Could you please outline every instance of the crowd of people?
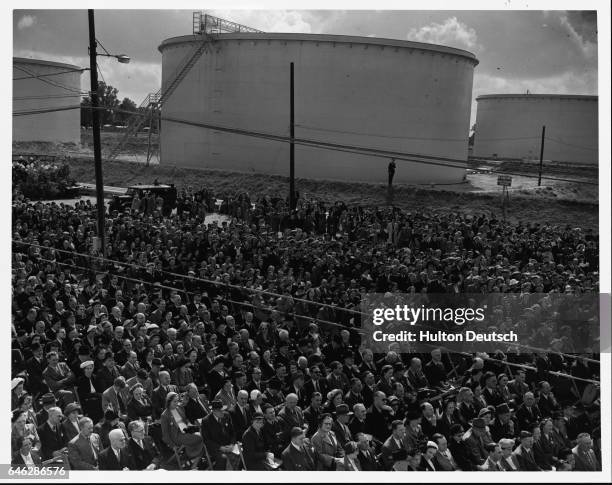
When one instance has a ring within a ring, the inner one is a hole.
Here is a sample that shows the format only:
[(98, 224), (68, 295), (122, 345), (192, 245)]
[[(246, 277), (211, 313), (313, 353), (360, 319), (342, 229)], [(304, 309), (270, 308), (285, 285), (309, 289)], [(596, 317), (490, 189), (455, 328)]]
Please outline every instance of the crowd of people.
[[(598, 293), (598, 235), (595, 231), (533, 223), (509, 224), (489, 214), (474, 215), (353, 206), (301, 198), (293, 212), (285, 200), (266, 197), (253, 200), (245, 193), (226, 195), (189, 187), (179, 193), (174, 211), (163, 210), (163, 200), (145, 211), (140, 204), (107, 213), (104, 252), (96, 248), (96, 209), (88, 200), (73, 204), (31, 202), (18, 196), (13, 200), (12, 333), (12, 447), (14, 464), (34, 465), (60, 460), (72, 469), (107, 470), (181, 469), (467, 471), (601, 470), (598, 349), (573, 348), (574, 338), (582, 333), (579, 315), (563, 320), (552, 318), (537, 300), (517, 322), (502, 314), (499, 326), (524, 329), (533, 348), (500, 347), (489, 353), (448, 353), (442, 348), (408, 355), (395, 346), (382, 353), (374, 352), (361, 340), (359, 304), (367, 293), (575, 295)], [(225, 216), (220, 222), (207, 223), (207, 215), (217, 210)]]

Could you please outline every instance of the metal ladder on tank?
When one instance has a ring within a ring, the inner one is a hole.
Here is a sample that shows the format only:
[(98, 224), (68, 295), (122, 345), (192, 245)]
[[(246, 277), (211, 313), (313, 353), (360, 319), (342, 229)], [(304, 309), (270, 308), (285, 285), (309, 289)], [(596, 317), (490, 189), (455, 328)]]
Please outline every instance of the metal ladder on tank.
[[(214, 41), (214, 36), (202, 33), (201, 39), (183, 59), (176, 70), (166, 88), (162, 88), (155, 93), (150, 93), (140, 104), (138, 110), (140, 113), (132, 116), (128, 122), (127, 128), (120, 140), (109, 152), (106, 158), (109, 162), (115, 160), (129, 139), (135, 135), (146, 123), (153, 119), (153, 117), (158, 116), (164, 102), (169, 98), (199, 59), (210, 48), (210, 44)], [(147, 157), (147, 164), (150, 161), (151, 151), (149, 146)]]

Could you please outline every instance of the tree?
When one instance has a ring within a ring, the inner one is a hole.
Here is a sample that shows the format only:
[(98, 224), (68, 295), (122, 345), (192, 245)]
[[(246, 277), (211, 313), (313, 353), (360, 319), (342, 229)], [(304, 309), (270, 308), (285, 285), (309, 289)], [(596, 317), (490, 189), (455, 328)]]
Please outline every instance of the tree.
[[(113, 124), (115, 115), (114, 111), (118, 108), (120, 104), (117, 97), (118, 91), (116, 88), (101, 81), (98, 84), (97, 95), (98, 93), (98, 102), (99, 106), (106, 109), (100, 110), (100, 121), (102, 125), (107, 124)], [(87, 126), (91, 125), (91, 99), (86, 97), (81, 100), (81, 124)]]
[[(126, 97), (122, 101), (118, 108), (120, 111), (124, 111), (137, 112), (138, 108), (135, 102)], [(133, 116), (128, 113), (118, 112), (115, 117), (116, 124), (126, 125), (131, 116)]]

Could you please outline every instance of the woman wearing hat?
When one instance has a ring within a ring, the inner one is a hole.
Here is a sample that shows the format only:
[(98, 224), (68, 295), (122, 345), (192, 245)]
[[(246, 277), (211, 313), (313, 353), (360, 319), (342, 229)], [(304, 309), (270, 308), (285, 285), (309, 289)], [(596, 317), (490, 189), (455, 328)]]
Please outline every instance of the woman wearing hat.
[(80, 413), (81, 413), (81, 408), (78, 403), (73, 402), (68, 404), (67, 404), (64, 410), (64, 415), (66, 418), (62, 424), (62, 428), (67, 441), (68, 442), (73, 438), (78, 435), (80, 431), (78, 422)]
[(12, 388), (11, 396), (11, 409), (14, 410), (18, 408), (19, 398), (25, 393), (24, 388), (25, 379), (22, 377), (15, 377), (11, 382), (11, 390)]
[(182, 407), (179, 404), (179, 395), (175, 392), (169, 392), (166, 397), (166, 402), (165, 409), (161, 416), (162, 439), (167, 446), (172, 449), (176, 447), (184, 446), (186, 456), (192, 463), (192, 468), (196, 468), (203, 451), (203, 439), (199, 432), (190, 432), (192, 428), (193, 424), (189, 422)]
[(19, 449), (16, 444), (18, 438), (23, 438), (27, 437), (30, 438), (33, 448), (39, 451), (41, 443), (36, 427), (31, 423), (27, 423), (27, 413), (21, 410), (17, 410), (13, 412), (12, 420), (11, 435), (12, 452), (16, 452)]
[(336, 408), (343, 403), (343, 391), (340, 389), (333, 389), (327, 393), (327, 399), (323, 407), (322, 413), (328, 413), (332, 414), (336, 412)]
[(127, 414), (130, 421), (141, 419), (145, 421), (152, 416), (152, 405), (148, 397), (145, 392), (142, 384), (136, 382), (129, 390), (129, 400), (127, 406)]

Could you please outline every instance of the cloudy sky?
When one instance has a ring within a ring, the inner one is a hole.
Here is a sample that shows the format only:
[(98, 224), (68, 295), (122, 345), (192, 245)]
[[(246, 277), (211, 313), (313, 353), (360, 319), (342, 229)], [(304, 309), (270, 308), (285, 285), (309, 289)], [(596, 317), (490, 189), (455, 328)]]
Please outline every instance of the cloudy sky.
[[(572, 94), (597, 94), (597, 13), (590, 11), (475, 11), (309, 10), (210, 10), (211, 14), (270, 32), (292, 32), (355, 35), (435, 43), (472, 51), (480, 61), (474, 76), (474, 99), (481, 94), (522, 92)], [(132, 59), (132, 64), (119, 64), (114, 59), (100, 58), (99, 63), (105, 81), (119, 89), (119, 96), (132, 98), (138, 105), (146, 95), (159, 89), (161, 77), (161, 55), (157, 49), (163, 39), (192, 33), (192, 10), (96, 10), (96, 36), (110, 53), (127, 53)], [(13, 55), (64, 62), (88, 67), (88, 27), (86, 10), (13, 10)], [(89, 86), (89, 77), (82, 76), (83, 88)], [(475, 118), (475, 101), (472, 112), (472, 123)]]

